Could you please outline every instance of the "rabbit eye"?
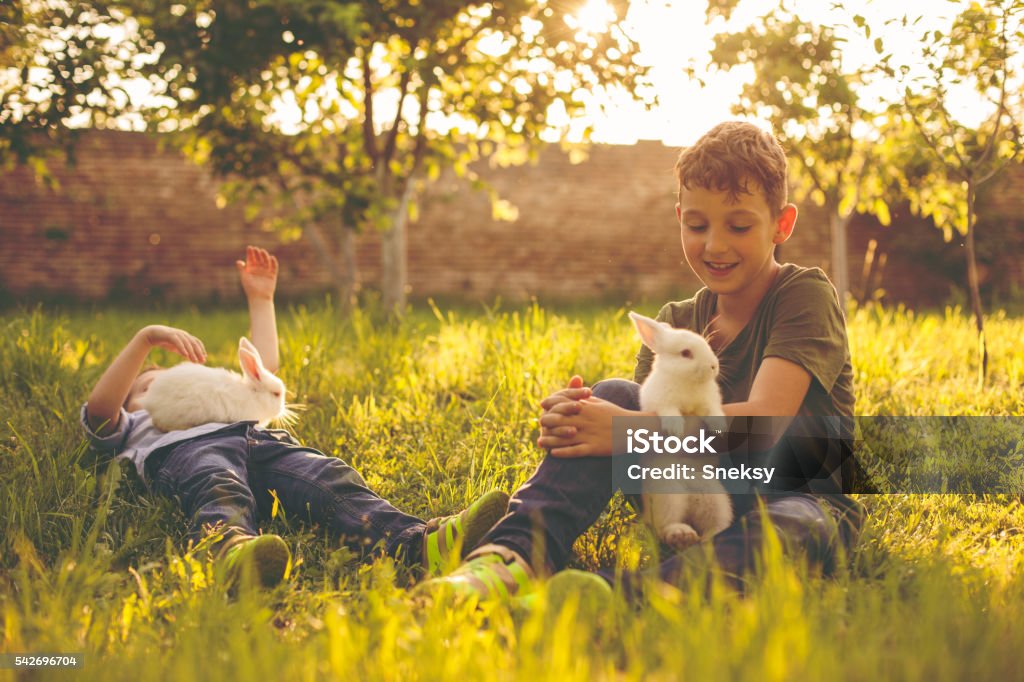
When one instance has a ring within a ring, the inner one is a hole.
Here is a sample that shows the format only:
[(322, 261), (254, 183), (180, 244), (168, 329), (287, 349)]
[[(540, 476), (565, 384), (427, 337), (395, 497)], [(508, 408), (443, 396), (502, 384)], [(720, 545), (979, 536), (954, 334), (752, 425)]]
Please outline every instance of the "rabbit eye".
[(276, 397), (280, 397), (281, 393), (279, 392), (273, 392), (273, 396)]
[(689, 349), (685, 349), (681, 351), (680, 355), (684, 358), (688, 358), (688, 359), (693, 357), (693, 352)]

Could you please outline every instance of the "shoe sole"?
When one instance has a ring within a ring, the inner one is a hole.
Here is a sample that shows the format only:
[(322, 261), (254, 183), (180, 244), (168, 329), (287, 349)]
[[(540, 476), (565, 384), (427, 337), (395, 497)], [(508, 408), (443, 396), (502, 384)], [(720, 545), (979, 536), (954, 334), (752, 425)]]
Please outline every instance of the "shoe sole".
[(491, 528), (502, 518), (506, 515), (510, 496), (502, 491), (493, 490), (487, 493), (474, 504), (475, 510), (471, 523), (467, 521), (463, 531), (463, 539), (461, 553), (461, 558), (465, 558), (480, 542)]

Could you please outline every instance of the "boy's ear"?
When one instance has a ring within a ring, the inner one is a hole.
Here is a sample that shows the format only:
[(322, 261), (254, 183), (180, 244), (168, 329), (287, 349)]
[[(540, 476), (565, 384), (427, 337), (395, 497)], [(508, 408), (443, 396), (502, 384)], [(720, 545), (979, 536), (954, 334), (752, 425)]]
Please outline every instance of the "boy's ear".
[(630, 312), (628, 316), (632, 319), (644, 345), (653, 350), (656, 337), (658, 333), (658, 329), (659, 323), (652, 319), (638, 314), (634, 312)]
[(775, 233), (772, 240), (776, 244), (781, 244), (790, 238), (796, 223), (798, 213), (797, 208), (794, 204), (787, 204), (782, 210), (775, 221), (776, 225)]

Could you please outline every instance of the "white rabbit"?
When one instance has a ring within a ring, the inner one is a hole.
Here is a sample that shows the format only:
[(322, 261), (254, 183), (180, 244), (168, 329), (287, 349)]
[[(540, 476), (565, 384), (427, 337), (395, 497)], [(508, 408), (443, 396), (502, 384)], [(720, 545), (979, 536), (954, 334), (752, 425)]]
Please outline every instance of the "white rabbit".
[(289, 421), (291, 414), (285, 404), (285, 386), (281, 380), (264, 367), (259, 352), (246, 337), (239, 339), (238, 358), (243, 374), (224, 369), (184, 362), (160, 372), (153, 380), (140, 401), (142, 407), (149, 412), (155, 426), (162, 431), (182, 430), (206, 423), (232, 423), (240, 421), (255, 421), (264, 426), (275, 420)]
[[(716, 381), (719, 367), (717, 358), (707, 342), (702, 336), (688, 330), (678, 329), (644, 316), (629, 312), (643, 342), (655, 355), (650, 373), (640, 388), (640, 405), (642, 410), (666, 417), (698, 416), (703, 417), (724, 417), (720, 390)], [(677, 549), (682, 549), (703, 539), (707, 539), (729, 526), (734, 518), (729, 496), (718, 481), (701, 479), (698, 473), (698, 478), (679, 482), (686, 492), (679, 494), (643, 494), (644, 518), (653, 528), (661, 541)], [(698, 464), (694, 470), (701, 472), (700, 460), (684, 458), (683, 464)]]

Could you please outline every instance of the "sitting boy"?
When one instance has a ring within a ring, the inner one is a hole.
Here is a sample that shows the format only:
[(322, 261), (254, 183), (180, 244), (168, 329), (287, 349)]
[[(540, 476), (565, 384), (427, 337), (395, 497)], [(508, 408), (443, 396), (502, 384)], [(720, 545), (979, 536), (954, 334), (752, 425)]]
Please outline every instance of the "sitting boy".
[[(851, 366), (843, 312), (832, 284), (821, 270), (776, 262), (775, 247), (789, 239), (797, 219), (797, 207), (787, 203), (787, 162), (782, 148), (772, 136), (747, 122), (721, 123), (680, 154), (677, 164), (678, 198), (676, 208), (685, 260), (705, 285), (693, 298), (663, 306), (657, 319), (707, 336), (720, 362), (719, 383), (727, 416), (852, 416), (854, 407)], [(639, 387), (651, 370), (652, 353), (644, 346), (638, 355), (633, 381), (607, 380), (587, 389), (578, 376), (564, 389), (543, 400), (539, 446), (549, 451), (530, 480), (513, 495), (508, 513), (487, 535), (465, 564), (450, 575), (425, 584), (433, 589), (444, 586), (463, 594), (511, 596), (529, 587), (536, 571), (555, 572), (566, 567), (574, 541), (597, 519), (614, 493), (611, 459), (613, 417), (640, 416)], [(828, 570), (857, 537), (863, 516), (860, 504), (838, 492), (824, 496), (801, 493), (773, 494), (760, 499), (753, 494), (733, 495), (735, 522), (711, 540), (719, 568), (738, 581), (753, 568), (769, 522), (788, 550), (802, 553), (808, 560)], [(687, 566), (705, 553), (698, 545), (663, 562), (658, 569), (662, 580), (679, 582)], [(607, 584), (590, 575), (574, 572), (575, 588)]]
[[(162, 347), (198, 364), (206, 361), (203, 342), (183, 330), (153, 324), (138, 331), (101, 377), (80, 412), (92, 449), (131, 461), (144, 482), (154, 491), (177, 500), (190, 523), (190, 535), (197, 541), (212, 529), (220, 531), (218, 555), (225, 563), (230, 582), (249, 570), (262, 586), (273, 586), (283, 579), (291, 556), (286, 543), (276, 535), (259, 535), (257, 521), (268, 517), (275, 495), (286, 513), (318, 523), (355, 548), (380, 548), (391, 557), (435, 571), (442, 566), (460, 538), (467, 552), (505, 511), (508, 495), (495, 490), (484, 495), (461, 514), (426, 522), (400, 511), (369, 489), (359, 474), (342, 460), (301, 445), (287, 431), (262, 428), (251, 422), (213, 423), (165, 433), (157, 429), (139, 401), (162, 368), (140, 370), (151, 348)], [(263, 249), (248, 247), (245, 261), (235, 263), (249, 304), (252, 340), (271, 373), (278, 370), (278, 343), (274, 305), (278, 260)]]

